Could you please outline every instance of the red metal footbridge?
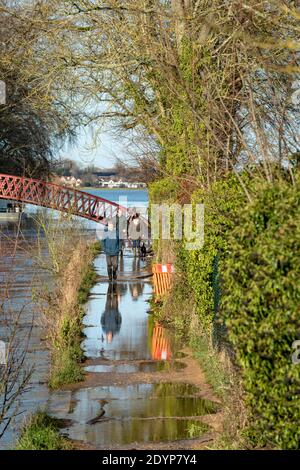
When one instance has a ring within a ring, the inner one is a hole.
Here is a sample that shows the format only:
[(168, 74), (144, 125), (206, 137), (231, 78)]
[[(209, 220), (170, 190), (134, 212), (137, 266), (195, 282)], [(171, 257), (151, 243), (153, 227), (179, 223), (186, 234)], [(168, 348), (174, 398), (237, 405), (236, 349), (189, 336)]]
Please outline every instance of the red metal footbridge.
[(0, 174), (0, 199), (14, 200), (20, 202), (45, 207), (81, 217), (97, 222), (105, 223), (107, 219), (114, 217), (117, 213), (119, 208), (127, 211), (127, 209), (116, 203), (86, 192), (48, 182), (35, 179), (4, 174)]

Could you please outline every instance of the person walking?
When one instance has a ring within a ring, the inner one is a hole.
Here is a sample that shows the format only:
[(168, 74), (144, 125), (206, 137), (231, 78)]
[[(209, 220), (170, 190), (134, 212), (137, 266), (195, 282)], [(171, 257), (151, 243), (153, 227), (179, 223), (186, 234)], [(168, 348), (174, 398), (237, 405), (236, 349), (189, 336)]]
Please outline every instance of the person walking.
[(133, 208), (132, 213), (132, 214), (129, 219), (128, 224), (128, 236), (132, 243), (133, 250), (134, 254), (136, 257), (139, 253), (140, 244), (141, 236), (140, 232), (141, 230), (140, 216), (138, 212), (137, 214), (136, 208)]
[(128, 237), (128, 229), (127, 225), (126, 209), (119, 207), (117, 214), (116, 221), (116, 228), (118, 233), (120, 244), (120, 253), (122, 257), (125, 247), (126, 241)]
[(112, 220), (108, 221), (107, 230), (105, 230), (102, 242), (103, 250), (106, 255), (107, 269), (109, 281), (115, 281), (117, 278), (118, 265), (119, 257), (120, 246), (120, 242), (117, 229), (116, 229)]

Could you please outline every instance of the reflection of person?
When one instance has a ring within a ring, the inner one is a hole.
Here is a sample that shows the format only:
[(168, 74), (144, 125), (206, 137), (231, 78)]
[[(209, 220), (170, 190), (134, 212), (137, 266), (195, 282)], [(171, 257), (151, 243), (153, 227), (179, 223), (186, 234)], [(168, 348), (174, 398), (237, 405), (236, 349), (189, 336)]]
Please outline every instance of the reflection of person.
[(104, 233), (102, 243), (103, 249), (106, 255), (107, 267), (109, 281), (116, 280), (117, 276), (118, 264), (119, 252), (120, 248), (119, 239), (117, 231), (114, 226), (113, 221), (109, 220), (108, 223), (107, 229)]
[(106, 302), (105, 309), (101, 317), (101, 323), (103, 332), (106, 336), (106, 339), (108, 343), (112, 342), (114, 336), (120, 331), (122, 320), (122, 318), (118, 308), (118, 296), (116, 286), (117, 285), (109, 284)]
[[(118, 294), (120, 297), (125, 295), (128, 289), (128, 285), (127, 282), (123, 282), (119, 280), (118, 284), (117, 285), (118, 290)], [(119, 270), (120, 274), (124, 273), (124, 257), (120, 257), (119, 264)]]
[[(130, 283), (129, 286), (130, 292), (133, 300), (136, 301), (143, 294), (144, 288), (144, 283), (142, 282), (137, 282), (133, 283)], [(133, 261), (132, 268), (132, 272), (137, 275), (140, 270), (140, 259), (134, 259)]]
[(131, 283), (129, 287), (132, 298), (133, 301), (137, 301), (139, 297), (143, 294), (144, 286), (144, 284), (142, 283)]

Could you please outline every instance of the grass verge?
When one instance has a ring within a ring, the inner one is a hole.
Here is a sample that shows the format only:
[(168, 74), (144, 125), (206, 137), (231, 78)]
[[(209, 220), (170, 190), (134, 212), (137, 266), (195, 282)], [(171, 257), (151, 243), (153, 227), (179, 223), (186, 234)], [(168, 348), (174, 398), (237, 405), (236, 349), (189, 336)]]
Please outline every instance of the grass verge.
[(223, 430), (210, 448), (217, 449), (242, 449), (247, 447), (243, 434), (246, 421), (246, 414), (243, 401), (243, 392), (241, 387), (239, 373), (235, 370), (225, 347), (220, 346), (216, 347), (213, 343), (211, 334), (203, 330), (196, 308), (196, 304), (187, 284), (184, 280), (178, 278), (174, 284), (171, 293), (159, 304), (152, 303), (152, 310), (155, 318), (172, 329), (180, 342), (191, 349), (194, 357), (198, 360), (207, 382), (212, 388), (215, 394), (222, 402), (223, 423), (222, 421)]
[(38, 411), (29, 418), (28, 422), (24, 425), (16, 446), (16, 450), (72, 450), (73, 447), (71, 441), (70, 441), (59, 434), (58, 421), (48, 415), (43, 411)]
[(59, 291), (56, 304), (56, 314), (52, 316), (53, 325), (51, 338), (52, 360), (52, 364), (49, 384), (50, 388), (55, 389), (67, 384), (78, 382), (83, 380), (84, 376), (81, 364), (83, 360), (83, 352), (80, 346), (82, 339), (82, 319), (84, 314), (84, 310), (83, 306), (88, 299), (89, 292), (96, 282), (97, 276), (95, 269), (92, 262), (99, 252), (98, 245), (93, 245), (89, 247), (78, 247), (75, 252), (64, 274), (63, 284), (64, 288)]

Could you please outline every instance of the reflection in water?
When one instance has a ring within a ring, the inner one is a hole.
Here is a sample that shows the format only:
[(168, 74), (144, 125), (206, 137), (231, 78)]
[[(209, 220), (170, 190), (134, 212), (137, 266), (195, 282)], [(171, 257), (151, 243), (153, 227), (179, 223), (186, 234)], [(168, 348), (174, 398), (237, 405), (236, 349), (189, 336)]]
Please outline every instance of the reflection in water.
[(51, 411), (57, 417), (72, 423), (71, 427), (65, 429), (69, 437), (86, 441), (97, 446), (128, 444), (137, 441), (142, 442), (175, 440), (190, 437), (190, 431), (194, 429), (194, 437), (199, 437), (207, 430), (207, 426), (199, 421), (200, 416), (215, 413), (219, 407), (213, 402), (198, 397), (199, 389), (194, 385), (182, 383), (164, 383), (162, 384), (137, 384), (133, 385), (86, 388), (72, 392), (72, 397), (68, 396), (69, 400), (76, 403), (72, 409), (66, 404), (57, 408), (57, 399), (53, 402)]
[(141, 443), (172, 441), (195, 437), (200, 438), (208, 431), (209, 427), (199, 419), (191, 418), (179, 418), (169, 417), (165, 418), (159, 417), (143, 419), (135, 418), (124, 420), (105, 420), (105, 414), (99, 419), (91, 420), (93, 425), (81, 423), (71, 427), (67, 432), (68, 436), (72, 439), (86, 441), (96, 448), (113, 449), (119, 445), (127, 445)]
[[(90, 359), (100, 358), (106, 360), (132, 360), (145, 361), (149, 360), (162, 361), (170, 361), (174, 359), (179, 345), (174, 343), (174, 337), (159, 324), (154, 322), (152, 316), (147, 314), (148, 308), (147, 301), (151, 296), (152, 288), (148, 278), (131, 280), (126, 282), (119, 280), (110, 287), (106, 282), (97, 284), (91, 291), (91, 298), (86, 307), (86, 314), (83, 320), (85, 339), (82, 344), (85, 356)], [(138, 258), (123, 256), (120, 261), (120, 280), (127, 273), (131, 273), (133, 278), (141, 273), (146, 273), (147, 267), (146, 263)], [(96, 261), (97, 272), (101, 273), (105, 264), (105, 259), (101, 254)], [(157, 370), (155, 366), (150, 366), (153, 370)]]
[[(109, 287), (107, 283), (99, 283), (91, 290), (91, 298), (86, 307), (86, 314), (83, 319), (85, 339), (81, 345), (87, 358), (98, 358), (114, 360), (151, 360), (151, 348), (148, 342), (148, 325), (149, 317), (147, 313), (146, 301), (151, 295), (151, 283), (133, 280), (128, 282), (119, 280), (114, 285)], [(137, 272), (132, 272), (132, 257), (124, 256), (120, 261), (120, 279), (130, 272), (134, 278)], [(106, 259), (101, 254), (95, 263), (98, 274), (102, 274)], [(145, 274), (146, 263), (139, 260), (133, 260), (137, 270), (141, 269)]]
[[(128, 287), (127, 282), (122, 282), (118, 281), (117, 286), (118, 295), (120, 296), (124, 296), (126, 293), (128, 289)], [(119, 271), (120, 273), (124, 273), (125, 271), (125, 267), (124, 258), (125, 257), (121, 256), (119, 258)]]
[(142, 283), (133, 283), (131, 284), (130, 285), (130, 290), (132, 298), (133, 301), (137, 301), (139, 297), (143, 294), (144, 286), (144, 284)]
[[(144, 287), (144, 283), (142, 282), (134, 282), (136, 283), (131, 283), (129, 287), (131, 292), (132, 300), (135, 301), (139, 299), (139, 297), (143, 295)], [(141, 270), (141, 259), (139, 258), (134, 258), (132, 264), (132, 272), (135, 273), (139, 274)]]
[(88, 372), (97, 373), (119, 373), (123, 374), (143, 372), (146, 373), (156, 372), (175, 371), (184, 369), (186, 366), (186, 364), (178, 361), (144, 361), (137, 363), (125, 364), (123, 363), (119, 365), (115, 364), (111, 365), (103, 364), (90, 365), (85, 367), (84, 370)]
[(162, 361), (170, 360), (172, 356), (171, 351), (171, 346), (169, 338), (166, 333), (165, 329), (158, 323), (155, 323), (152, 336), (152, 359), (157, 360), (164, 360)]
[(117, 285), (114, 283), (110, 283), (108, 287), (105, 309), (101, 317), (101, 323), (103, 332), (106, 336), (107, 343), (111, 343), (114, 336), (120, 331), (122, 320), (122, 318), (118, 308), (119, 298), (118, 300)]

